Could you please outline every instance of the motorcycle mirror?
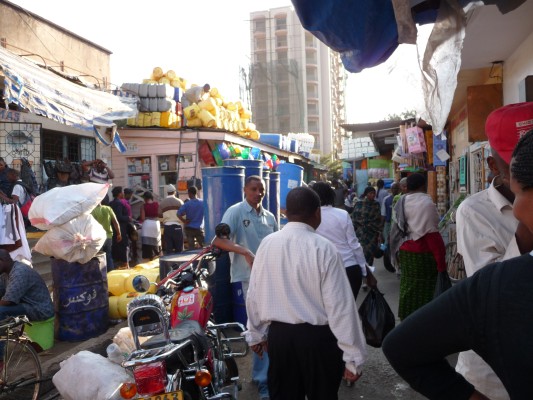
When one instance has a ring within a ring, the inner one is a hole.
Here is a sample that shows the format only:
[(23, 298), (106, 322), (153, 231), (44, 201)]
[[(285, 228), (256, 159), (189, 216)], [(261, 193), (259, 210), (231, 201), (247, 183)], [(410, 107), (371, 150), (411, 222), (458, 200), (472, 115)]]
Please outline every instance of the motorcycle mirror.
[(229, 236), (231, 232), (230, 226), (224, 223), (219, 223), (215, 228), (215, 233), (216, 237), (221, 238), (229, 238)]
[(132, 281), (132, 285), (135, 291), (140, 293), (147, 292), (150, 288), (150, 283), (148, 279), (144, 276), (142, 275), (138, 275), (134, 277)]

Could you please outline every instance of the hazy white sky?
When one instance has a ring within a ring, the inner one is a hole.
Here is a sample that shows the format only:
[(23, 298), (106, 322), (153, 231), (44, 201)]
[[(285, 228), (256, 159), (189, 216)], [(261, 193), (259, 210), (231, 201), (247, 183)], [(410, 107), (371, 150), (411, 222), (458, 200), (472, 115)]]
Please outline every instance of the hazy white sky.
[[(171, 69), (191, 83), (202, 84), (208, 82), (230, 100), (239, 99), (239, 69), (249, 64), (249, 14), (253, 11), (289, 5), (291, 0), (210, 0), (190, 1), (160, 0), (151, 2), (143, 0), (94, 0), (87, 2), (60, 0), (9, 0), (113, 52), (111, 59), (111, 82), (119, 86), (125, 82), (139, 82), (144, 78), (149, 78), (153, 68), (159, 66), (165, 71)], [(416, 53), (414, 46), (406, 46), (394, 54), (386, 64), (355, 74), (349, 74), (347, 91), (347, 123), (378, 122), (389, 114), (415, 108), (421, 97), (415, 89)]]

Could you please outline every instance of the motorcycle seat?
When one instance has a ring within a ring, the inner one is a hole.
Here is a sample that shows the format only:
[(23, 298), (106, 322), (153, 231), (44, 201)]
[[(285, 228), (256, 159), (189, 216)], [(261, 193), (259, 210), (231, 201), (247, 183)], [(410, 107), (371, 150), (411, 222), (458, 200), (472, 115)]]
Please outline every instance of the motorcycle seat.
[[(181, 343), (188, 339), (192, 340), (199, 353), (199, 357), (203, 356), (204, 351), (207, 347), (207, 338), (205, 332), (197, 321), (193, 320), (184, 320), (177, 326), (169, 331), (170, 338), (172, 343), (177, 344)], [(159, 334), (152, 337), (143, 343), (143, 348), (148, 349), (162, 347), (166, 344), (164, 334)]]

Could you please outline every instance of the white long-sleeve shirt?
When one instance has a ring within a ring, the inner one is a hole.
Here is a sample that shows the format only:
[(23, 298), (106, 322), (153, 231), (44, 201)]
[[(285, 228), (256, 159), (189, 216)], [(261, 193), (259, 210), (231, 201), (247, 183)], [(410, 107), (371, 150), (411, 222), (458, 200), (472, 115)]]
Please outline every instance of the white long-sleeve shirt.
[(320, 235), (331, 241), (335, 245), (341, 256), (345, 267), (358, 265), (364, 270), (366, 263), (362, 247), (356, 235), (352, 221), (348, 213), (344, 210), (330, 206), (321, 206), (321, 223), (316, 232)]
[[(512, 204), (491, 184), (489, 188), (473, 195), (464, 200), (458, 208), (456, 221), (457, 241), (458, 252), (463, 256), (464, 263), (467, 276), (471, 276), (480, 269), (491, 263), (515, 257), (520, 255), (516, 240), (515, 233), (518, 223), (512, 212)], [(500, 380), (489, 365), (473, 351), (467, 351), (459, 354), (456, 370), (475, 386), (477, 390), (495, 400), (508, 400), (509, 396)]]
[(365, 341), (354, 298), (346, 275), (341, 257), (333, 244), (316, 233), (312, 227), (304, 223), (290, 222), (281, 231), (273, 233), (263, 239), (258, 249), (253, 266), (246, 301), (248, 317), (248, 330), (245, 335), (249, 344), (253, 345), (266, 340), (270, 323), (275, 321), (293, 324), (308, 323), (312, 325), (328, 325), (338, 341), (338, 346), (344, 352), (343, 361), (359, 366), (365, 361), (367, 354)]

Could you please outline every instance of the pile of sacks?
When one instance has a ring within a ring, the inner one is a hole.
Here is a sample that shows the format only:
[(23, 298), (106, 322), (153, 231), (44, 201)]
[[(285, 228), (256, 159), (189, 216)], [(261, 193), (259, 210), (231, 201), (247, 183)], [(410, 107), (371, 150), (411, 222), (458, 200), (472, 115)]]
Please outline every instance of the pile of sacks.
[(102, 200), (108, 192), (109, 184), (86, 183), (82, 184), (54, 188), (36, 197), (33, 201), (28, 216), (31, 224), (39, 229), (47, 231), (35, 245), (34, 250), (42, 254), (70, 262), (87, 263), (99, 252), (106, 239), (106, 233), (103, 227), (94, 219), (90, 213)]

